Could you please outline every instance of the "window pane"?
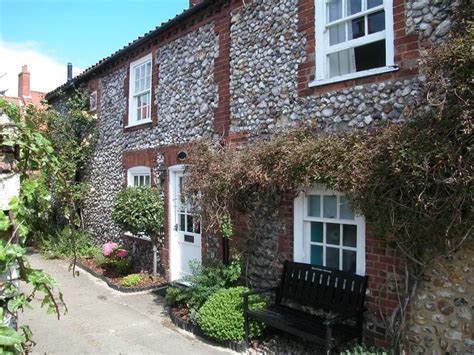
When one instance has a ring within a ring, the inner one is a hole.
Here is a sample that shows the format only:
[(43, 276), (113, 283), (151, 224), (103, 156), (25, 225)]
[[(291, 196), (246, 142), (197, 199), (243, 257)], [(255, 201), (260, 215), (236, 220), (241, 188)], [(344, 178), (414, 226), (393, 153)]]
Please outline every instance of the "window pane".
[(351, 272), (355, 273), (356, 271), (356, 252), (354, 251), (347, 250), (343, 250), (343, 260), (342, 270), (347, 272)]
[(142, 79), (145, 75), (145, 67), (146, 66), (142, 65), (140, 67), (140, 78)]
[(369, 34), (374, 33), (385, 30), (385, 16), (384, 11), (379, 11), (368, 16), (368, 32)]
[(147, 62), (146, 65), (146, 75), (149, 76), (151, 75), (151, 62)]
[(327, 6), (327, 22), (331, 22), (336, 20), (342, 18), (342, 0), (329, 0)]
[(343, 219), (347, 219), (354, 220), (354, 214), (350, 207), (349, 203), (346, 197), (345, 196), (341, 196), (340, 199), (340, 218)]
[(140, 67), (136, 67), (135, 70), (135, 80), (138, 81), (139, 81), (140, 77)]
[(185, 231), (185, 225), (186, 227), (185, 220), (185, 214), (179, 214), (180, 219), (179, 230), (181, 231)]
[(350, 73), (355, 71), (355, 64), (354, 49), (347, 49), (339, 52), (332, 53), (328, 55), (329, 69), (330, 77), (338, 76)]
[(377, 6), (382, 5), (383, 1), (384, 0), (367, 0), (367, 8), (369, 9)]
[(320, 211), (320, 195), (312, 195), (308, 196), (308, 216), (315, 217), (319, 217), (321, 216)]
[(134, 176), (134, 186), (139, 186), (139, 181), (138, 176)]
[(356, 71), (360, 71), (386, 66), (385, 40), (382, 40), (358, 47), (355, 48), (355, 53)]
[(329, 27), (329, 39), (330, 45), (334, 45), (345, 41), (345, 23), (342, 23), (337, 25)]
[(347, 16), (348, 16), (361, 12), (362, 8), (362, 5), (361, 0), (348, 0), (347, 3)]
[(135, 93), (139, 92), (140, 88), (139, 86), (140, 82), (139, 80), (135, 80), (135, 87), (134, 91)]
[(323, 217), (326, 218), (337, 218), (337, 196), (323, 196)]
[(146, 78), (145, 89), (149, 89), (150, 87), (151, 81), (150, 83), (151, 79), (151, 76), (147, 76)]
[(328, 223), (326, 225), (326, 243), (329, 244), (336, 245), (340, 245), (340, 224)]
[(145, 176), (145, 184), (146, 186), (150, 186), (151, 185), (150, 182), (150, 176), (146, 175), (148, 176)]
[(319, 222), (311, 222), (311, 241), (314, 242), (322, 243), (323, 241), (323, 223)]
[(326, 248), (326, 266), (334, 268), (339, 269), (339, 249), (337, 248), (328, 248), (330, 247)]
[(351, 21), (351, 25), (349, 28), (349, 39), (355, 39), (361, 37), (365, 35), (365, 17), (361, 17), (355, 19)]
[(319, 265), (323, 266), (323, 246), (311, 245), (311, 264), (315, 265)]
[(193, 232), (194, 227), (193, 224), (193, 216), (191, 215), (187, 215), (187, 231), (189, 232)]
[(343, 245), (345, 246), (352, 247), (356, 247), (357, 245), (357, 226), (353, 225), (343, 225)]

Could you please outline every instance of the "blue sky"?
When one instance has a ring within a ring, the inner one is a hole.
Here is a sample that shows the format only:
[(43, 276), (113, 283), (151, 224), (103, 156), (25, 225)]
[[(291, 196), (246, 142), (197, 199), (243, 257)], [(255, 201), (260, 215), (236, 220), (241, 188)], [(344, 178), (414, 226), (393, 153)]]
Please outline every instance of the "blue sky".
[[(20, 56), (13, 62), (15, 68), (6, 68), (7, 57), (12, 61), (15, 54), (11, 54), (12, 50), (22, 50), (32, 51), (47, 57), (61, 65), (71, 61), (78, 68), (85, 69), (165, 21), (180, 13), (189, 6), (189, 0), (0, 0), (0, 42), (5, 47), (0, 58), (0, 76), (7, 69), (16, 75), (22, 64), (34, 65), (29, 63), (22, 63), (18, 61), (28, 61), (28, 56)], [(33, 82), (34, 72), (30, 70)]]

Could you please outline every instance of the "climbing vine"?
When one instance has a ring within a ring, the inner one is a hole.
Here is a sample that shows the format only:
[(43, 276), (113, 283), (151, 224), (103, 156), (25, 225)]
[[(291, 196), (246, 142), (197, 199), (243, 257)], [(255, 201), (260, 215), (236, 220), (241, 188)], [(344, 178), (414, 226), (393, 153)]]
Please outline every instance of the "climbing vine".
[(243, 213), (253, 212), (259, 201), (274, 201), (273, 209), (277, 209), (283, 196), (295, 196), (300, 190), (315, 184), (323, 184), (331, 189), (346, 192), (353, 209), (365, 216), (375, 235), (385, 240), (398, 251), (405, 263), (404, 280), (395, 280), (400, 305), (391, 314), (384, 317), (387, 333), (395, 350), (402, 345), (408, 307), (422, 273), (431, 262), (457, 249), (467, 240), (472, 238), (474, 163), (472, 159), (473, 101), (472, 89), (474, 61), (472, 49), (474, 44), (474, 29), (469, 15), (463, 12), (470, 8), (461, 6), (449, 46), (429, 49), (423, 56), (421, 67), (426, 78), (422, 94), (425, 98), (419, 108), (414, 108), (410, 122), (402, 125), (380, 124), (371, 130), (325, 135), (310, 128), (301, 129), (244, 145), (224, 144), (206, 141), (195, 144), (184, 187), (189, 195), (197, 197), (207, 232), (218, 234), (223, 219)]

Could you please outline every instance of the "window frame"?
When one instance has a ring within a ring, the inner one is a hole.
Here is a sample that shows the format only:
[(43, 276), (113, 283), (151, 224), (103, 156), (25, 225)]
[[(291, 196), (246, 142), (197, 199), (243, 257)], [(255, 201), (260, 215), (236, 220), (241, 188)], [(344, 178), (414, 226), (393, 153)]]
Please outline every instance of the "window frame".
[[(152, 121), (152, 110), (153, 102), (152, 104), (153, 96), (152, 98), (153, 78), (153, 60), (152, 53), (150, 53), (145, 56), (131, 63), (129, 67), (129, 85), (128, 108), (128, 122), (125, 128), (137, 126), (153, 122)], [(149, 61), (151, 65), (150, 78), (150, 86), (146, 89), (139, 93), (134, 93), (135, 73), (135, 68), (145, 64)], [(137, 120), (137, 110), (136, 97), (143, 95), (148, 90), (149, 100), (149, 107), (150, 117), (147, 119)]]
[[(150, 181), (150, 185), (148, 186), (152, 186), (152, 180), (151, 169), (150, 167), (142, 166), (137, 166), (127, 169), (127, 187), (136, 187), (134, 184), (134, 177), (137, 176), (149, 176)], [(146, 186), (148, 185), (143, 185)]]
[[(315, 57), (316, 61), (315, 72), (315, 79), (308, 85), (312, 87), (354, 79), (372, 75), (386, 73), (398, 70), (398, 66), (394, 62), (394, 38), (393, 15), (393, 0), (383, 0), (383, 4), (347, 17), (330, 22), (334, 24), (340, 22), (345, 22), (353, 17), (356, 18), (380, 11), (382, 8), (385, 12), (385, 28), (383, 37), (379, 32), (366, 36), (351, 40), (349, 45), (347, 41), (339, 44), (334, 45), (329, 51), (329, 32), (326, 21), (326, 8), (327, 0), (315, 0), (315, 37), (316, 41), (315, 50)], [(328, 61), (327, 56), (331, 53), (361, 45), (374, 42), (373, 38), (385, 38), (386, 62), (385, 66), (337, 76), (329, 77)], [(343, 0), (343, 9), (346, 2), (348, 0)]]
[[(366, 271), (366, 254), (365, 250), (366, 242), (366, 225), (364, 217), (354, 213), (354, 220), (350, 220), (337, 218), (309, 217), (307, 211), (307, 197), (310, 195), (320, 195), (343, 196), (346, 194), (328, 189), (321, 185), (318, 185), (312, 188), (304, 190), (300, 192), (294, 201), (294, 232), (293, 257), (295, 262), (311, 263), (311, 244), (315, 244), (311, 242), (310, 222), (317, 222), (354, 225), (357, 227), (357, 244), (355, 248), (338, 245), (327, 244), (325, 240), (320, 244), (324, 244), (324, 247), (330, 247), (344, 250), (346, 249), (356, 251), (356, 274), (364, 276)], [(342, 239), (342, 235), (339, 237)]]

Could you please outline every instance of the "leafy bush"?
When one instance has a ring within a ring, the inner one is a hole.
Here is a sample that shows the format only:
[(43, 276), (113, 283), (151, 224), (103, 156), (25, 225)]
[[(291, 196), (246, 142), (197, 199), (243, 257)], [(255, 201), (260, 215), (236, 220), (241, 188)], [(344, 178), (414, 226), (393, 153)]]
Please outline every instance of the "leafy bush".
[(123, 259), (115, 260), (113, 263), (114, 266), (119, 274), (123, 275), (127, 275), (132, 271), (133, 267), (133, 263), (131, 259), (129, 258), (125, 258)]
[[(249, 289), (245, 287), (236, 287), (228, 289), (222, 289), (210, 296), (200, 309), (197, 321), (205, 334), (218, 341), (235, 340), (242, 340), (244, 336), (243, 300), (241, 294)], [(252, 338), (262, 334), (263, 326), (259, 323), (254, 321), (250, 321), (249, 326), (249, 336)], [(249, 309), (256, 309), (263, 308), (266, 302), (259, 296), (249, 296)]]
[(117, 195), (112, 215), (113, 220), (122, 228), (134, 234), (156, 234), (161, 232), (163, 226), (164, 212), (163, 202), (161, 194), (158, 189), (150, 187), (130, 187), (123, 190)]
[(184, 296), (183, 288), (177, 287), (168, 287), (166, 291), (165, 300), (165, 305), (170, 306), (174, 304), (183, 300)]
[(129, 275), (124, 277), (121, 282), (123, 286), (128, 287), (132, 287), (138, 285), (141, 281), (141, 275), (139, 274), (131, 274)]
[(74, 253), (73, 243), (75, 242), (76, 246), (76, 252), (78, 257), (91, 257), (98, 249), (92, 241), (89, 234), (81, 231), (74, 231), (72, 235), (69, 231), (65, 230), (61, 232), (55, 233), (54, 235), (50, 235), (43, 238), (39, 241), (39, 249), (47, 258), (68, 258), (73, 257)]
[(189, 287), (183, 288), (177, 300), (185, 302), (191, 313), (191, 319), (195, 320), (197, 312), (207, 299), (221, 288), (228, 288), (236, 285), (237, 280), (240, 278), (241, 272), (241, 266), (238, 261), (234, 261), (227, 267), (221, 263), (214, 263), (206, 265), (201, 265), (192, 261), (190, 264), (191, 272), (191, 276), (183, 278), (183, 281), (189, 285)]
[(390, 354), (384, 349), (383, 349), (373, 346), (368, 346), (364, 344), (360, 345), (355, 345), (353, 348), (345, 350), (344, 351), (339, 354), (341, 355), (385, 355)]

